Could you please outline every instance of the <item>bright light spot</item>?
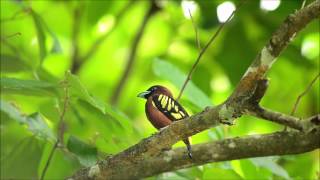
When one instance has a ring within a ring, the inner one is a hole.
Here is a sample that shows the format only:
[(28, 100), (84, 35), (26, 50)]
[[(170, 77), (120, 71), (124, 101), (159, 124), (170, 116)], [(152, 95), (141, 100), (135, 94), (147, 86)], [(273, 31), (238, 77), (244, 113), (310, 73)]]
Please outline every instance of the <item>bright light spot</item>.
[(218, 4), (217, 10), (217, 14), (219, 22), (223, 23), (226, 22), (229, 17), (233, 12), (235, 10), (235, 6), (234, 3), (230, 2), (231, 1), (227, 1), (223, 3), (219, 5)]
[(210, 83), (211, 89), (216, 92), (224, 92), (230, 89), (231, 86), (230, 83), (229, 79), (225, 76), (221, 76), (214, 78)]
[(36, 36), (32, 38), (31, 41), (31, 45), (34, 46), (38, 44), (38, 40)]
[[(197, 4), (193, 1), (186, 0), (182, 0), (181, 3), (181, 5), (183, 12), (185, 18), (190, 19), (191, 17), (190, 18), (190, 14), (191, 12), (192, 17), (193, 16), (197, 8)], [(188, 12), (190, 11), (190, 13)]]
[(104, 34), (108, 32), (113, 28), (115, 21), (115, 20), (114, 16), (111, 15), (107, 15), (103, 17), (98, 21), (97, 28), (98, 35), (99, 34)]
[(279, 7), (281, 1), (279, 0), (260, 0), (260, 8), (266, 11), (273, 11)]
[(318, 53), (320, 48), (319, 47), (319, 38), (320, 38), (318, 34), (311, 34), (309, 35), (303, 39), (303, 40), (301, 48), (301, 54), (305, 57), (309, 59), (314, 59), (318, 57), (319, 55)]

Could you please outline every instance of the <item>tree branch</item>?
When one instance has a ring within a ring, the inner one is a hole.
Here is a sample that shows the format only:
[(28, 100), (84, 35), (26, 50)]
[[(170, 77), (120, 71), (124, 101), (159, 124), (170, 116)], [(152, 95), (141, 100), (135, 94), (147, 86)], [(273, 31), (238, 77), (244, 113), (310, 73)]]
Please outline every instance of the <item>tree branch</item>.
[(42, 171), (41, 175), (40, 180), (43, 180), (47, 171), (47, 170), (49, 167), (52, 159), (57, 148), (62, 147), (63, 147), (64, 134), (65, 130), (65, 115), (68, 107), (69, 101), (69, 94), (67, 78), (61, 82), (61, 83), (64, 90), (64, 95), (62, 111), (60, 112), (59, 119), (57, 137), (57, 139), (49, 154), (49, 156), (47, 160), (44, 168)]
[(301, 131), (304, 130), (303, 124), (298, 118), (291, 116), (287, 115), (277, 112), (257, 106), (250, 112), (248, 114), (270, 121), (287, 126)]
[(79, 49), (78, 36), (79, 36), (81, 19), (83, 12), (84, 4), (83, 2), (79, 2), (81, 3), (74, 9), (73, 13), (73, 17), (72, 36), (72, 49), (71, 64), (72, 64), (71, 68), (71, 72), (75, 74), (76, 73), (77, 73), (80, 67)]
[[(293, 132), (278, 132), (270, 134), (258, 135), (252, 135), (239, 138), (233, 138), (207, 143), (195, 145), (193, 147), (193, 159), (191, 160), (186, 157), (186, 152), (185, 148), (179, 148), (172, 150), (162, 152), (156, 157), (141, 159), (141, 163), (131, 167), (125, 166), (123, 167), (127, 172), (118, 176), (104, 176), (96, 177), (101, 171), (100, 167), (104, 165), (103, 163), (92, 167), (83, 169), (82, 172), (87, 171), (92, 176), (88, 176), (88, 174), (82, 173), (75, 174), (72, 178), (75, 179), (87, 179), (91, 178), (104, 179), (108, 177), (108, 179), (132, 179), (146, 177), (164, 172), (171, 171), (194, 166), (202, 165), (207, 163), (256, 157), (295, 154), (307, 152), (314, 150), (320, 147), (319, 137), (320, 139), (320, 130), (319, 127), (316, 131), (307, 133), (291, 131)], [(94, 172), (100, 172), (97, 174)]]
[(320, 76), (320, 72), (309, 84), (307, 87), (297, 98), (293, 108), (290, 114), (290, 115), (294, 115), (294, 114), (296, 111), (298, 105), (302, 97), (308, 93), (308, 92), (316, 81)]
[(135, 60), (138, 47), (139, 44), (142, 37), (147, 24), (147, 23), (152, 16), (152, 15), (156, 13), (159, 9), (156, 4), (155, 0), (152, 0), (151, 3), (150, 7), (148, 11), (144, 17), (135, 37), (133, 39), (126, 66), (122, 75), (111, 96), (111, 104), (116, 105), (118, 102), (119, 98), (126, 83), (132, 68)]
[[(223, 103), (214, 107), (208, 107), (203, 111), (183, 120), (175, 122), (151, 137), (144, 139), (137, 144), (111, 157), (99, 162), (93, 167), (81, 169), (73, 175), (72, 179), (103, 179), (107, 178), (112, 179), (133, 178), (137, 178), (156, 174), (155, 167), (145, 165), (146, 161), (151, 162), (156, 160), (160, 163), (162, 162), (157, 158), (160, 157), (163, 149), (167, 149), (180, 140), (191, 136), (211, 127), (219, 125), (221, 123), (228, 124), (232, 124), (234, 119), (240, 116), (247, 111), (254, 96), (259, 97), (261, 93), (257, 93), (259, 81), (261, 82), (277, 56), (282, 52), (294, 36), (297, 33), (312, 20), (320, 16), (320, 1), (316, 0), (308, 6), (288, 16), (288, 17), (276, 32), (272, 35), (271, 39), (259, 54), (240, 81), (232, 95)], [(273, 151), (277, 154), (285, 154), (306, 152), (319, 147), (319, 126), (319, 118), (313, 118), (309, 121), (303, 121), (306, 127), (312, 127), (310, 133), (305, 134), (306, 139), (301, 139), (294, 135), (302, 135), (306, 132), (284, 132), (280, 133), (283, 137), (276, 134), (262, 137), (272, 137), (253, 142), (261, 144), (264, 143), (268, 148), (261, 149), (253, 144), (242, 149), (240, 148), (240, 144), (235, 143), (231, 145), (228, 142), (228, 148), (237, 147), (232, 153), (240, 153), (233, 157), (222, 159), (220, 160), (228, 160), (238, 158), (272, 155), (270, 146), (271, 140), (281, 146), (275, 145)], [(171, 166), (175, 165), (178, 167), (170, 170), (203, 164), (203, 163), (212, 162), (206, 159), (202, 159), (197, 150), (200, 145), (194, 146), (195, 150), (195, 158), (191, 160), (184, 155), (185, 159), (181, 158), (181, 161), (170, 161), (166, 162), (163, 166)], [(214, 153), (211, 148), (205, 147), (202, 153), (210, 152)], [(183, 165), (183, 161), (191, 161), (192, 165)], [(289, 118), (284, 121), (277, 121), (277, 123), (291, 121)], [(304, 146), (305, 150), (301, 150), (298, 145)], [(180, 162), (182, 165), (173, 164), (173, 162)], [(222, 152), (228, 151), (225, 146)], [(139, 174), (142, 169), (145, 174)], [(252, 142), (249, 136), (248, 142)], [(308, 140), (312, 148), (308, 146)], [(213, 147), (219, 147), (217, 143)], [(229, 140), (224, 140), (220, 142), (226, 142)], [(256, 149), (259, 153), (252, 151)], [(297, 143), (300, 139), (301, 144)], [(156, 168), (160, 168), (159, 164)], [(146, 173), (154, 171), (154, 173)], [(168, 169), (162, 171), (167, 171)]]

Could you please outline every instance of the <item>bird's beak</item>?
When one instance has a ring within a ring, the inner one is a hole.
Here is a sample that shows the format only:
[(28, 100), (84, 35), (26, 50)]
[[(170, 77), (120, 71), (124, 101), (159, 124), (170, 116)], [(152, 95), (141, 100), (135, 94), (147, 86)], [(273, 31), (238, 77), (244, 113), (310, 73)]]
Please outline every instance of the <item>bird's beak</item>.
[(146, 91), (139, 93), (137, 96), (137, 97), (144, 98), (146, 99), (147, 97), (151, 92), (152, 91)]

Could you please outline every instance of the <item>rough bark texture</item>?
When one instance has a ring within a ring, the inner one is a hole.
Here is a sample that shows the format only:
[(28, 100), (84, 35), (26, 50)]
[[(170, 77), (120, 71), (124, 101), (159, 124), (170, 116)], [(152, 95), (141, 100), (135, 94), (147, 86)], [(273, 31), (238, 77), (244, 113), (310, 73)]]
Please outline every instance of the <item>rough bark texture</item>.
[[(177, 121), (153, 136), (142, 140), (137, 144), (109, 158), (99, 162), (94, 166), (80, 170), (73, 175), (72, 179), (131, 179), (149, 176), (164, 172), (202, 164), (209, 162), (230, 160), (251, 157), (274, 155), (292, 154), (310, 151), (319, 147), (319, 140), (320, 136), (319, 129), (319, 116), (315, 116), (305, 121), (298, 121), (297, 118), (261, 108), (259, 104), (260, 99), (262, 98), (267, 87), (267, 80), (264, 79), (266, 73), (271, 67), (276, 58), (280, 54), (295, 35), (312, 20), (320, 16), (320, 1), (316, 0), (308, 6), (288, 16), (287, 18), (279, 28), (272, 36), (267, 44), (261, 51), (248, 69), (236, 88), (233, 94), (222, 104), (215, 107), (208, 107), (202, 112), (181, 121)], [(220, 123), (229, 124), (233, 124), (234, 119), (241, 116), (243, 114), (248, 114), (256, 116), (300, 130), (300, 132), (284, 132), (265, 135), (250, 136), (243, 138), (228, 139), (216, 142), (206, 144), (194, 145), (193, 150), (194, 160), (187, 159), (185, 150), (179, 149), (167, 151), (162, 150), (167, 149), (180, 140), (209, 128), (219, 125)]]

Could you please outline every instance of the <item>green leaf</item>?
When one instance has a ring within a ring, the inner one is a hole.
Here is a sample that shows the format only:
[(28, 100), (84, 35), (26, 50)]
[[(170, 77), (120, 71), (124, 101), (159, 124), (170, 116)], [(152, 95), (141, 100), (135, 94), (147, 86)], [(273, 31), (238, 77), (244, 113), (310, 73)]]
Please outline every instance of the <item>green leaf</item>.
[(132, 134), (133, 128), (132, 124), (129, 118), (122, 112), (107, 104), (106, 107), (106, 113), (110, 116), (115, 120), (120, 123), (121, 127), (126, 130), (126, 132), (130, 134), (131, 132)]
[(89, 93), (82, 83), (80, 81), (78, 77), (74, 75), (69, 72), (68, 71), (66, 75), (67, 77), (67, 82), (68, 82), (70, 86), (69, 90), (71, 98), (72, 97), (78, 98), (87, 102), (94, 107), (100, 110), (101, 112), (105, 113), (105, 106), (104, 102), (100, 100), (95, 98), (91, 95)]
[(53, 44), (50, 52), (53, 53), (60, 53), (62, 52), (62, 48), (59, 40), (55, 33), (54, 33), (40, 16), (39, 17), (40, 19), (42, 24), (46, 30), (50, 35), (53, 40)]
[(34, 22), (37, 33), (37, 36), (39, 47), (40, 65), (41, 64), (45, 57), (47, 53), (46, 46), (46, 37), (44, 27), (43, 27), (41, 22), (41, 18), (36, 12), (31, 9), (30, 10), (30, 14)]
[[(153, 65), (153, 70), (157, 76), (165, 79), (168, 80), (173, 84), (179, 89), (181, 88), (183, 84), (187, 77), (185, 74), (180, 71), (177, 67), (170, 63), (159, 59), (155, 59)], [(185, 92), (186, 97), (194, 104), (196, 105), (202, 109), (208, 106), (212, 105), (212, 103), (209, 97), (204, 93), (191, 81), (190, 80), (186, 87)]]
[(212, 168), (207, 168), (204, 170), (203, 177), (201, 177), (205, 180), (234, 180), (241, 179), (243, 178), (234, 171), (235, 170), (230, 169)]
[(252, 163), (253, 162), (247, 159), (243, 159), (245, 160), (238, 160), (240, 163), (240, 167), (244, 178), (247, 179), (268, 179), (266, 178), (270, 177), (271, 173), (265, 169), (255, 165), (256, 164)]
[(21, 114), (17, 108), (10, 104), (5, 101), (1, 100), (0, 101), (0, 107), (1, 111), (5, 113), (11, 118), (22, 124), (27, 122), (27, 117)]
[(1, 54), (0, 60), (1, 66), (1, 72), (15, 72), (24, 71), (30, 69), (30, 67), (22, 60), (18, 57), (17, 57), (10, 55), (5, 54)]
[(35, 135), (43, 139), (47, 139), (53, 142), (54, 141), (56, 140), (55, 136), (52, 131), (48, 126), (45, 121), (41, 116), (40, 113), (35, 113), (28, 116), (22, 114), (17, 108), (10, 104), (2, 100), (0, 102), (0, 107), (1, 111), (5, 113), (12, 119), (20, 123), (20, 124), (24, 124), (27, 125), (29, 131), (30, 131)]
[(41, 113), (33, 113), (27, 117), (27, 121), (26, 124), (28, 125), (28, 129), (32, 132), (37, 136), (42, 138), (47, 139), (47, 138), (52, 141), (55, 141), (55, 136), (52, 131), (48, 126), (45, 121), (40, 114)]
[(17, 143), (17, 144), (8, 155), (7, 155), (1, 159), (1, 179), (38, 179), (37, 174), (37, 172), (42, 152), (42, 145), (33, 137), (28, 137)]
[(62, 53), (62, 48), (60, 43), (57, 37), (54, 33), (50, 31), (49, 34), (50, 32), (50, 34), (53, 39), (53, 44), (50, 52), (53, 53)]
[(286, 179), (288, 179), (290, 178), (286, 170), (279, 165), (275, 162), (273, 157), (264, 157), (260, 158), (251, 158), (252, 163), (259, 167), (262, 167), (267, 169), (273, 173), (273, 174), (277, 175)]
[(2, 92), (7, 93), (21, 94), (28, 95), (37, 95), (41, 96), (48, 95), (57, 95), (57, 91), (56, 86), (57, 85), (42, 81), (30, 80), (25, 80), (13, 78), (8, 78), (4, 77), (0, 79), (1, 89)]
[(74, 136), (71, 135), (68, 140), (67, 146), (68, 150), (76, 155), (79, 161), (82, 165), (87, 167), (95, 164), (97, 160), (97, 148), (87, 144)]

